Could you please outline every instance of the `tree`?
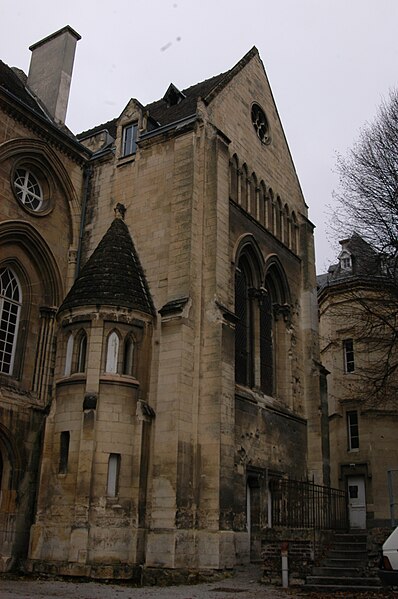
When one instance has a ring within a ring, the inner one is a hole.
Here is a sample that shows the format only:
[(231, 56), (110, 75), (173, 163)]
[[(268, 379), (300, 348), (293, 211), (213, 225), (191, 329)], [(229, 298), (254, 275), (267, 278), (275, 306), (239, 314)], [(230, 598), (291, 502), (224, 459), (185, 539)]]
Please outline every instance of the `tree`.
[(398, 255), (398, 89), (390, 93), (389, 101), (384, 101), (374, 122), (364, 127), (358, 141), (345, 157), (338, 157), (337, 170), (340, 177), (340, 190), (335, 195), (338, 206), (335, 215), (338, 233), (348, 237), (355, 231), (377, 252), (388, 256), (391, 265)]
[(337, 168), (340, 179), (339, 191), (334, 195), (338, 206), (334, 211), (333, 228), (341, 237), (362, 239), (366, 243), (355, 245), (351, 280), (346, 292), (349, 296), (346, 302), (347, 317), (351, 320), (353, 328), (369, 355), (367, 363), (360, 373), (356, 390), (351, 387), (350, 392), (372, 404), (390, 406), (398, 403), (398, 89), (391, 92), (388, 101), (383, 102), (374, 121), (364, 127), (357, 142), (345, 157), (338, 157)]

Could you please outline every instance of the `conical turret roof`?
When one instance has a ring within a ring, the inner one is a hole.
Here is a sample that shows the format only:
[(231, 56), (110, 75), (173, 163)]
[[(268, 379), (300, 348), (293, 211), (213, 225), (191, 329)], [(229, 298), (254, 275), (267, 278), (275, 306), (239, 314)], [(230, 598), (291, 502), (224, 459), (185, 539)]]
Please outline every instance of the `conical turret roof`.
[(108, 230), (81, 271), (61, 306), (60, 311), (80, 306), (106, 305), (129, 308), (152, 315), (155, 311), (147, 282), (130, 234), (127, 226), (121, 218), (115, 218)]

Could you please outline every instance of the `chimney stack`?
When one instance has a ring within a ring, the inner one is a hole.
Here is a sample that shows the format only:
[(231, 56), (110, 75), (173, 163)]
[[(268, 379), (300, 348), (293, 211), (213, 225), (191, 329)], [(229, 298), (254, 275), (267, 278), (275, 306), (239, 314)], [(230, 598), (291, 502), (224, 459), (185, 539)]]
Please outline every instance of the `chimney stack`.
[(29, 87), (43, 103), (56, 122), (64, 124), (66, 115), (74, 60), (76, 44), (82, 37), (68, 25), (29, 47), (32, 53), (27, 83)]

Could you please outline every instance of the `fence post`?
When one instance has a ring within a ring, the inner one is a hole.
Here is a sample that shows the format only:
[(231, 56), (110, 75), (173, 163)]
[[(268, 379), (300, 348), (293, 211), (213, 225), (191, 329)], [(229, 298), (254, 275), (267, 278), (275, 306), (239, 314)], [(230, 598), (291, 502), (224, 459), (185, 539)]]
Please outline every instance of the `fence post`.
[(288, 588), (289, 584), (288, 561), (288, 542), (286, 541), (281, 543), (281, 547), (282, 569), (282, 587), (284, 588)]

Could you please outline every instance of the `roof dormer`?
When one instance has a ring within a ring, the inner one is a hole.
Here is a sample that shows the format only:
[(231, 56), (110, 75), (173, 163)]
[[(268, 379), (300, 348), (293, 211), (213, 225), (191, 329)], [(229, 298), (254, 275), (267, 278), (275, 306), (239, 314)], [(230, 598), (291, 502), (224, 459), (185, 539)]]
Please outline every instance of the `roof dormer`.
[(168, 107), (170, 107), (178, 104), (186, 97), (183, 92), (182, 92), (172, 83), (171, 82), (165, 94), (162, 99), (166, 102)]

